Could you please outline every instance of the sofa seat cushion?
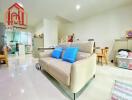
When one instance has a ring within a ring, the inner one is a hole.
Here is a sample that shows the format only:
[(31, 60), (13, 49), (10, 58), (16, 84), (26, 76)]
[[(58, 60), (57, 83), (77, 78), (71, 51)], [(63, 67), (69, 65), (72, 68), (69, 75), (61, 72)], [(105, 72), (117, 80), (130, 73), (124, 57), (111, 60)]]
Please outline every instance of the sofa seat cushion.
[(47, 66), (48, 64), (47, 71), (47, 72), (57, 80), (68, 86), (70, 85), (70, 78), (71, 66), (72, 64), (68, 62), (64, 61), (61, 59), (57, 59), (50, 57), (46, 57), (48, 58), (44, 58), (43, 61), (46, 65)]
[(48, 71), (48, 65), (46, 59), (47, 57), (43, 58), (41, 58), (39, 59), (39, 63), (40, 65), (42, 70)]

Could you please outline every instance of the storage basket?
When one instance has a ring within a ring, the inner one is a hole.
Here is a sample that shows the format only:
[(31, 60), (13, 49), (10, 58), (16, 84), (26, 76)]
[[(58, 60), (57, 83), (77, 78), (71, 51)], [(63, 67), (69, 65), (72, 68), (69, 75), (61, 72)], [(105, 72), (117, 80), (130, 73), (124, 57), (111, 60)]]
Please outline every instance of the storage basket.
[(117, 63), (118, 67), (127, 69), (131, 69), (132, 71), (132, 58), (126, 58), (120, 57), (116, 57), (117, 59)]

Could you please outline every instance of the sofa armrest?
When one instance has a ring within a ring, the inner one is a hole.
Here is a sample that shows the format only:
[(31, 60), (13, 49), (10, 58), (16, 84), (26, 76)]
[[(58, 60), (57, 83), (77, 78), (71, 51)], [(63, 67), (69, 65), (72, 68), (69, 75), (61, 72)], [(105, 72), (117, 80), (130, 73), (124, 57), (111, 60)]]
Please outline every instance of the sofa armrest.
[(74, 63), (73, 64), (71, 70), (71, 83), (70, 88), (74, 94), (75, 93), (76, 93), (82, 89), (82, 87), (84, 87), (87, 82), (95, 75), (96, 69), (96, 54), (93, 54), (89, 57), (88, 57), (85, 59), (77, 61)]
[(38, 50), (49, 50), (54, 49), (56, 48), (38, 48)]
[(47, 50), (43, 52), (39, 52), (39, 58), (50, 57), (51, 57), (52, 51), (54, 50)]

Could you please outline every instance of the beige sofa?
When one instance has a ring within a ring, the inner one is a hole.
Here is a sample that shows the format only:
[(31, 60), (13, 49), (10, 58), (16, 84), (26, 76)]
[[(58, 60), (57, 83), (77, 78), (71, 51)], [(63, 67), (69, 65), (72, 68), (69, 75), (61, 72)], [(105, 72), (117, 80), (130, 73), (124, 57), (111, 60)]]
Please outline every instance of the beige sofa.
[[(39, 63), (41, 67), (41, 69), (46, 71), (47, 72), (59, 82), (64, 85), (70, 89), (72, 93), (76, 93), (82, 89), (90, 79), (94, 77), (96, 70), (96, 54), (93, 53), (94, 45), (94, 41), (88, 41), (86, 42), (82, 42), (67, 44), (61, 44), (57, 46), (59, 47), (63, 47), (65, 50), (65, 48), (70, 46), (73, 47), (79, 47), (79, 50), (76, 61), (74, 63), (70, 63), (62, 60), (63, 59), (56, 59), (51, 57), (52, 50), (48, 50), (44, 52), (40, 52), (39, 61)], [(63, 52), (62, 55), (63, 57)]]

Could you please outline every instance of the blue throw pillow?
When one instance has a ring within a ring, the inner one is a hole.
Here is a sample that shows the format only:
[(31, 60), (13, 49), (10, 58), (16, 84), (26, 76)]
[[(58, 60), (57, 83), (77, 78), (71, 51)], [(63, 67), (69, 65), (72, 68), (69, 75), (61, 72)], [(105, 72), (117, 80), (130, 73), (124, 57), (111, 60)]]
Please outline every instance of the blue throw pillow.
[(64, 61), (67, 61), (71, 63), (75, 62), (77, 55), (79, 49), (75, 47), (70, 47), (66, 48), (66, 49), (62, 58)]
[(63, 49), (60, 47), (57, 48), (56, 47), (52, 53), (52, 57), (55, 58), (59, 59), (61, 56)]

